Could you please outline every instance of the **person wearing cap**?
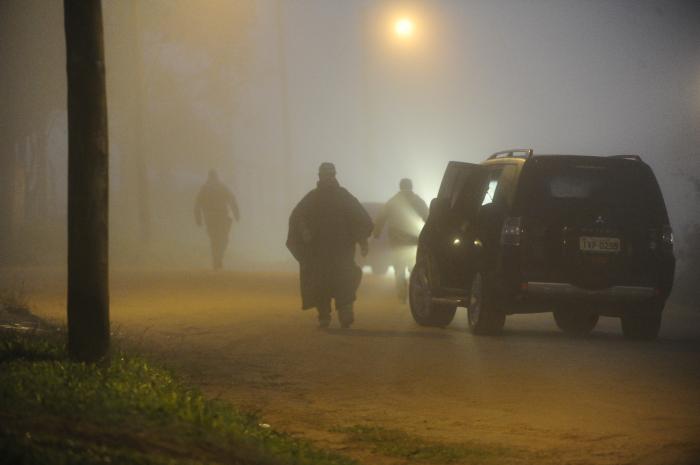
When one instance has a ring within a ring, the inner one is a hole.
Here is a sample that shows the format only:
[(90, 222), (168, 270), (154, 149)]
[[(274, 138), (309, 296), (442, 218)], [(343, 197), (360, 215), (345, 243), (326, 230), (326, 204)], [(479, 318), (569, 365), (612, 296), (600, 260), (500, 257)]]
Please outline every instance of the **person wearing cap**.
[(342, 328), (348, 328), (354, 321), (353, 305), (361, 279), (361, 269), (354, 263), (355, 249), (358, 244), (363, 255), (368, 253), (368, 240), (373, 227), (371, 218), (356, 198), (338, 183), (334, 165), (328, 162), (320, 164), (317, 187), (309, 192), (296, 206), (290, 214), (287, 247), (300, 264), (300, 282), (302, 302), (302, 309), (317, 308), (320, 328), (327, 328), (331, 321), (331, 304), (334, 299), (339, 322)]
[(400, 180), (399, 186), (400, 190), (385, 204), (375, 220), (375, 227), (373, 233), (375, 239), (379, 238), (385, 226), (388, 222), (388, 236), (392, 259), (392, 265), (394, 269), (397, 295), (400, 301), (405, 303), (407, 299), (407, 283), (406, 274), (412, 266), (415, 258), (415, 249), (420, 231), (428, 215), (428, 208), (424, 200), (413, 192), (412, 180), (405, 178)]
[(209, 170), (208, 179), (199, 192), (196, 199), (194, 212), (196, 224), (201, 227), (204, 222), (210, 241), (212, 264), (214, 270), (220, 270), (223, 265), (223, 257), (228, 244), (229, 236), (232, 220), (229, 214), (229, 209), (238, 223), (239, 219), (239, 210), (235, 197), (225, 185), (220, 182), (216, 170)]

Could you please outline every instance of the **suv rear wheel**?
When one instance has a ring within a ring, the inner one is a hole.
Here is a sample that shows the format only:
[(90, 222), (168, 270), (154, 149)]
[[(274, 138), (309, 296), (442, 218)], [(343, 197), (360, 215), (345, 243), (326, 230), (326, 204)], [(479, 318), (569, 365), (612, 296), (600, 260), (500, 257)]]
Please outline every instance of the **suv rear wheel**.
[(636, 340), (652, 340), (657, 338), (660, 328), (662, 311), (665, 303), (654, 300), (652, 301), (638, 304), (628, 307), (621, 319), (622, 332), (626, 338)]
[(555, 310), (553, 313), (554, 319), (558, 327), (565, 333), (574, 336), (584, 336), (589, 334), (594, 329), (600, 317), (597, 314), (589, 312), (584, 309), (574, 308), (564, 310)]
[(467, 310), (469, 327), (472, 333), (480, 335), (494, 335), (500, 333), (505, 323), (505, 313), (498, 306), (492, 286), (489, 279), (483, 274), (479, 272), (475, 274), (472, 282), (469, 303)]
[(456, 306), (441, 304), (435, 304), (432, 300), (432, 294), (430, 290), (430, 285), (428, 280), (426, 263), (422, 261), (416, 264), (410, 275), (409, 302), (412, 315), (417, 324), (424, 326), (430, 326), (443, 327), (449, 325), (453, 319), (456, 311)]

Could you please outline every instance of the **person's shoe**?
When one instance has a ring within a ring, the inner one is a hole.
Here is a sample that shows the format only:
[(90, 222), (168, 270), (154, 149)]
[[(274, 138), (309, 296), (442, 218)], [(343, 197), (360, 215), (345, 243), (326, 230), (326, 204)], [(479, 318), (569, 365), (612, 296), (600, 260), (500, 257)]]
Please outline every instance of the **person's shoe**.
[(320, 319), (319, 322), (319, 328), (321, 329), (325, 329), (329, 328), (331, 320), (330, 319)]
[(346, 329), (350, 327), (354, 321), (354, 314), (352, 305), (347, 305), (336, 309), (338, 314), (338, 318), (341, 328)]

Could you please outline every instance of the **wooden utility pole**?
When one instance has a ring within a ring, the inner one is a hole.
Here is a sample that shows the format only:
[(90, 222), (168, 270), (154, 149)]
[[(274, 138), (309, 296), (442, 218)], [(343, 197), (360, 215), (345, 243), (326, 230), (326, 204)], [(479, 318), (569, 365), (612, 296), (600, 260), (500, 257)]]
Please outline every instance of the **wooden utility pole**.
[(108, 134), (101, 0), (64, 0), (64, 12), (68, 92), (68, 140), (69, 144), (68, 169), (68, 349), (72, 358), (82, 361), (96, 361), (105, 356), (109, 348), (108, 232)]

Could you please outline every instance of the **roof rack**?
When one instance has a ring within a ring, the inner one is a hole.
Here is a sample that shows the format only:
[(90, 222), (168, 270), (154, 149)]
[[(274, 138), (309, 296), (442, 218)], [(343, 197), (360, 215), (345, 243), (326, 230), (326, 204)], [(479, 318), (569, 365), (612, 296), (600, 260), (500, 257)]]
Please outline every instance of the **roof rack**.
[(619, 155), (612, 155), (608, 157), (611, 158), (615, 158), (631, 160), (640, 162), (643, 160), (642, 159), (639, 155), (635, 154), (621, 154)]
[[(533, 149), (510, 149), (508, 150), (501, 151), (494, 153), (488, 157), (488, 160), (509, 157), (521, 157), (528, 158), (532, 157), (533, 153)], [(523, 154), (521, 155), (515, 155), (517, 154)]]

